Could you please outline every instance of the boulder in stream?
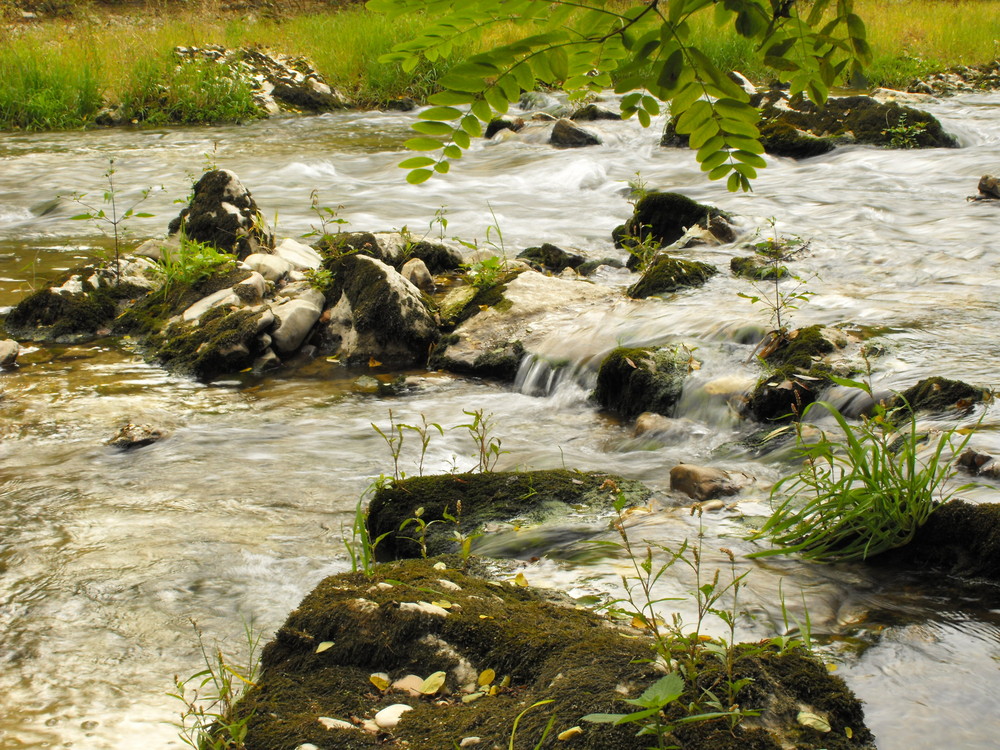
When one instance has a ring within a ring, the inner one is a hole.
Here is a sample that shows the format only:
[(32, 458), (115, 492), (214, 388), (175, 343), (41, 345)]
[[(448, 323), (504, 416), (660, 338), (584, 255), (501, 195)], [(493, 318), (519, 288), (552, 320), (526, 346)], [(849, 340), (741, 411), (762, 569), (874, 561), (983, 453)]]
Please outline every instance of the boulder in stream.
[(549, 143), (559, 148), (574, 148), (598, 145), (602, 142), (598, 135), (575, 124), (571, 119), (561, 118), (554, 124)]
[(585, 258), (581, 255), (567, 251), (549, 243), (543, 243), (542, 245), (528, 248), (518, 254), (517, 258), (525, 260), (543, 269), (558, 273), (567, 268), (576, 269), (585, 262)]
[(678, 347), (650, 348), (633, 348), (621, 347), (615, 349), (606, 356), (600, 366), (593, 398), (604, 408), (614, 412), (626, 419), (631, 419), (645, 412), (653, 412), (670, 417), (681, 394), (684, 380), (689, 374), (690, 355)]
[[(370, 503), (367, 522), (370, 539), (383, 538), (375, 550), (380, 559), (395, 559), (455, 551), (459, 547), (454, 532), (467, 536), (483, 532), (488, 525), (517, 519), (519, 523), (537, 523), (555, 518), (565, 518), (583, 510), (586, 514), (585, 521), (601, 513), (608, 513), (622, 492), (630, 505), (640, 505), (648, 499), (650, 491), (640, 483), (608, 474), (562, 470), (543, 470), (522, 472), (489, 472), (413, 477), (396, 481), (377, 490)], [(419, 516), (425, 525), (423, 539), (426, 549), (421, 549), (419, 528), (411, 522), (403, 529), (404, 523)], [(452, 516), (456, 521), (447, 521), (447, 515)]]
[(626, 290), (626, 294), (632, 299), (642, 299), (652, 296), (667, 294), (686, 288), (698, 287), (706, 283), (710, 278), (718, 273), (718, 269), (707, 263), (682, 259), (661, 255), (655, 259), (643, 273), (640, 279)]
[[(301, 602), (262, 651), (261, 676), (236, 706), (234, 718), (248, 717), (247, 750), (289, 750), (293, 748), (408, 748), (412, 750), (442, 750), (455, 747), (506, 748), (514, 733), (534, 747), (551, 721), (552, 731), (546, 747), (566, 746), (586, 750), (643, 750), (651, 738), (637, 734), (635, 726), (581, 721), (588, 714), (629, 713), (637, 709), (625, 699), (638, 696), (665, 675), (661, 666), (651, 661), (651, 640), (645, 632), (613, 623), (572, 603), (558, 594), (498, 580), (485, 562), (452, 557), (378, 565), (370, 575), (347, 573), (325, 579)], [(726, 722), (710, 721), (677, 724), (671, 739), (688, 750), (819, 750), (866, 750), (874, 747), (859, 701), (820, 661), (796, 650), (785, 651), (759, 643), (736, 646), (733, 679), (747, 680), (738, 697), (741, 707), (761, 714), (746, 717), (731, 730)], [(700, 690), (689, 689), (664, 707), (668, 723), (690, 715), (689, 702), (705, 699)], [(727, 679), (719, 660), (705, 651), (698, 664), (700, 685)]]
[(20, 352), (20, 346), (16, 341), (9, 339), (4, 340), (0, 340), (0, 367), (13, 367), (16, 363), (17, 358)]
[(920, 381), (892, 399), (889, 407), (899, 407), (905, 410), (940, 412), (959, 410), (966, 411), (976, 404), (990, 399), (992, 395), (989, 390), (958, 381), (938, 376), (934, 376)]
[(333, 280), (326, 292), (326, 305), (315, 340), (320, 353), (338, 355), (346, 363), (368, 363), (372, 358), (393, 368), (425, 363), (430, 346), (438, 339), (438, 331), (433, 317), (419, 290), (389, 265), (366, 255), (355, 254), (324, 260), (324, 268), (332, 274)]
[(168, 230), (171, 235), (183, 232), (187, 239), (209, 244), (221, 251), (234, 254), (241, 260), (254, 253), (269, 252), (274, 248), (274, 239), (253, 197), (235, 174), (229, 170), (217, 169), (205, 173), (194, 186), (194, 193), (190, 202), (170, 224)]

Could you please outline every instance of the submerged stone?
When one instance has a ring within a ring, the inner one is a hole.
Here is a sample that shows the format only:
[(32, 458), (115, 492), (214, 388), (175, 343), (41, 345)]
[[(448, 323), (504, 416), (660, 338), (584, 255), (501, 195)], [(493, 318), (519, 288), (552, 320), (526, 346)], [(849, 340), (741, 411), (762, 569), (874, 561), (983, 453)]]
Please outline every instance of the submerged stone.
[[(409, 520), (417, 518), (417, 509), (423, 509), (419, 517), (426, 526), (425, 542), (428, 555), (454, 551), (459, 546), (453, 532), (458, 531), (464, 535), (479, 533), (487, 523), (517, 520), (536, 522), (555, 516), (564, 516), (575, 507), (585, 507), (589, 515), (610, 511), (620, 491), (625, 493), (630, 505), (642, 504), (651, 492), (640, 483), (608, 474), (557, 470), (525, 472), (491, 472), (414, 477), (396, 481), (376, 492), (370, 504), (367, 524), (370, 538), (375, 539), (386, 535), (376, 549), (381, 559), (389, 559), (419, 556), (422, 552), (420, 542), (414, 539), (419, 533), (412, 521), (405, 530), (400, 528)], [(457, 520), (448, 522), (446, 513)]]
[(989, 390), (971, 385), (963, 382), (937, 376), (924, 379), (904, 391), (892, 400), (891, 406), (916, 411), (944, 412), (950, 410), (967, 410), (973, 405), (989, 399), (991, 395)]

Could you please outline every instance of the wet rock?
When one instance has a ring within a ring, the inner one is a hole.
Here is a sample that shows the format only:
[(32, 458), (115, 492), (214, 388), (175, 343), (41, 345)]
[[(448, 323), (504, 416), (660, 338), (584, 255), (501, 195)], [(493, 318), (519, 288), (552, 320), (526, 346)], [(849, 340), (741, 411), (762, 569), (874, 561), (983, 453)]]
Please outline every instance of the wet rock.
[(995, 200), (1000, 199), (1000, 179), (988, 174), (982, 176), (978, 184), (979, 195), (970, 198), (970, 200)]
[(943, 412), (954, 410), (966, 411), (974, 405), (990, 398), (992, 393), (988, 390), (962, 382), (936, 376), (922, 380), (905, 390), (890, 402), (890, 406), (919, 411)]
[(1000, 461), (990, 454), (979, 452), (971, 448), (967, 448), (959, 457), (955, 463), (974, 476), (982, 476), (994, 479), (1000, 479)]
[(356, 253), (370, 256), (399, 270), (409, 260), (415, 258), (422, 260), (432, 274), (458, 269), (464, 260), (461, 252), (454, 248), (443, 244), (428, 242), (423, 240), (413, 241), (399, 232), (345, 232), (334, 235), (328, 235), (318, 246), (320, 253), (326, 258), (335, 258), (345, 254)]
[(570, 119), (562, 118), (555, 122), (549, 143), (559, 148), (572, 148), (598, 145), (602, 142), (597, 135), (575, 125)]
[(0, 340), (0, 367), (11, 367), (16, 364), (17, 358), (20, 352), (20, 346), (16, 341), (8, 339), (6, 340)]
[(435, 285), (434, 280), (424, 261), (418, 258), (412, 258), (404, 264), (401, 270), (401, 275), (416, 287), (421, 290), (427, 292), (433, 291)]
[[(870, 96), (831, 97), (822, 108), (800, 96), (789, 98), (785, 92), (773, 89), (751, 100), (761, 109), (762, 121), (761, 125), (762, 133), (771, 123), (780, 123), (819, 138), (833, 138), (840, 142), (859, 143), (884, 146), (909, 148), (954, 147), (958, 145), (954, 137), (945, 132), (939, 121), (928, 112), (901, 105), (895, 101), (881, 102)], [(781, 139), (776, 132), (771, 135)]]
[(323, 294), (315, 290), (309, 290), (312, 294), (305, 294), (282, 302), (272, 307), (272, 313), (278, 321), (271, 334), (274, 349), (280, 354), (290, 354), (300, 347), (322, 314), (325, 300)]
[(681, 289), (701, 286), (719, 271), (712, 265), (698, 261), (690, 261), (662, 255), (646, 270), (638, 281), (627, 289), (626, 295), (634, 299), (642, 299), (652, 296), (671, 293)]
[(111, 438), (104, 444), (122, 451), (128, 451), (143, 447), (161, 440), (168, 435), (163, 431), (150, 425), (129, 423), (125, 425)]
[(243, 261), (244, 265), (259, 273), (266, 281), (277, 282), (287, 277), (294, 268), (289, 261), (276, 255), (256, 253), (248, 256)]
[(824, 361), (827, 356), (846, 347), (852, 339), (839, 329), (812, 326), (792, 331), (781, 337), (771, 336), (760, 349), (758, 355), (773, 370), (770, 375), (759, 381), (748, 398), (746, 405), (746, 412), (759, 421), (784, 421), (797, 418), (805, 407), (817, 399), (820, 392), (830, 385), (829, 375), (831, 368)]
[[(662, 246), (670, 245), (681, 239), (690, 228), (696, 226), (707, 229), (722, 242), (730, 242), (735, 236), (735, 232), (728, 220), (730, 215), (714, 207), (698, 203), (683, 195), (676, 193), (650, 192), (636, 204), (633, 214), (625, 224), (614, 229), (612, 236), (616, 247), (627, 248), (635, 244), (637, 240), (648, 240)], [(640, 261), (632, 255), (626, 266), (633, 271)]]
[(606, 304), (615, 295), (612, 290), (585, 282), (544, 275), (532, 270), (510, 272), (491, 287), (476, 290), (475, 295), (454, 318), (456, 327), (452, 333), (442, 338), (431, 354), (428, 366), (461, 374), (513, 381), (523, 356), (535, 351), (552, 331), (576, 317), (584, 310)]
[(254, 253), (270, 252), (274, 244), (273, 238), (254, 199), (235, 174), (228, 170), (214, 170), (204, 174), (194, 186), (194, 195), (190, 203), (170, 224), (168, 230), (171, 235), (183, 232), (188, 239), (209, 244), (224, 252), (231, 253), (242, 259)]
[(1000, 61), (994, 61), (974, 66), (957, 66), (941, 73), (935, 73), (920, 81), (915, 81), (908, 87), (908, 91), (931, 95), (948, 95), (974, 91), (989, 90), (1000, 88)]
[(608, 354), (600, 365), (593, 397), (601, 407), (617, 413), (628, 420), (644, 412), (653, 412), (670, 417), (682, 391), (683, 382), (689, 373), (689, 357), (674, 348), (633, 348), (619, 347)]
[(114, 265), (80, 267), (64, 275), (49, 287), (40, 290), (21, 300), (11, 311), (5, 320), (5, 328), (10, 335), (21, 340), (75, 343), (92, 339), (109, 333), (112, 325), (121, 312), (159, 286), (163, 282), (155, 275), (153, 262), (145, 258), (123, 257), (120, 264), (121, 276), (115, 272)]
[(540, 246), (528, 248), (518, 254), (517, 258), (526, 260), (547, 270), (558, 273), (567, 268), (577, 269), (586, 259), (578, 254), (569, 252), (549, 243), (545, 243)]
[(271, 313), (265, 309), (234, 309), (228, 306), (216, 306), (197, 320), (197, 325), (175, 323), (161, 333), (152, 335), (150, 357), (174, 372), (194, 377), (204, 383), (222, 375), (251, 369), (258, 358), (265, 354), (266, 347), (260, 339), (262, 317)]
[[(580, 750), (640, 750), (650, 743), (632, 727), (580, 722), (585, 713), (632, 712), (626, 698), (638, 695), (664, 674), (650, 659), (650, 639), (644, 632), (614, 625), (592, 612), (573, 607), (557, 594), (483, 578), (486, 566), (473, 558), (466, 574), (456, 569), (463, 561), (452, 556), (441, 560), (410, 560), (377, 567), (371, 576), (344, 574), (325, 579), (300, 604), (263, 650), (261, 676), (236, 707), (236, 717), (252, 716), (245, 744), (255, 750), (285, 750), (308, 743), (318, 747), (385, 748), (386, 742), (413, 750), (444, 750), (469, 737), (482, 740), (473, 747), (506, 747), (518, 715), (518, 737), (539, 738), (554, 715), (552, 736), (578, 725), (586, 728), (567, 743)], [(748, 679), (740, 708), (762, 712), (759, 720), (741, 722), (732, 731), (725, 722), (678, 723), (673, 738), (687, 750), (776, 750), (780, 748), (862, 750), (874, 747), (859, 701), (822, 663), (796, 651), (782, 654), (753, 643), (735, 660), (733, 679)], [(371, 673), (428, 675), (436, 671), (445, 672), (445, 682), (433, 701), (396, 691), (373, 691), (368, 680)], [(402, 704), (410, 706), (387, 737), (345, 729), (326, 729), (316, 718), (350, 716), (369, 721), (386, 707)], [(446, 595), (451, 607), (444, 616), (430, 616), (421, 610), (444, 577), (459, 588)], [(494, 670), (496, 690), (474, 702), (461, 699), (483, 671)], [(802, 727), (794, 718), (805, 709), (824, 717), (833, 731), (825, 734)], [(667, 708), (667, 722), (687, 716), (689, 703), (703, 696), (687, 694)], [(707, 679), (722, 679), (713, 656), (699, 664)], [(541, 699), (554, 701), (532, 712), (523, 710)], [(317, 654), (317, 646), (327, 641), (334, 645)]]
[(733, 275), (757, 281), (781, 279), (788, 275), (788, 270), (784, 267), (761, 255), (756, 253), (750, 256), (738, 256), (731, 258), (730, 269)]
[(394, 111), (407, 112), (412, 111), (417, 108), (418, 104), (412, 97), (401, 97), (399, 98), (390, 100), (385, 103), (385, 109), (389, 111)]
[(490, 139), (499, 132), (503, 130), (509, 130), (514, 132), (518, 132), (523, 129), (525, 124), (523, 118), (495, 118), (489, 122), (485, 130), (484, 137)]
[(805, 130), (796, 127), (789, 123), (777, 118), (773, 118), (760, 124), (761, 143), (768, 154), (796, 159), (803, 159), (821, 155), (831, 152), (836, 148), (837, 143), (833, 138), (817, 136)]
[(373, 358), (391, 367), (411, 366), (425, 362), (431, 344), (437, 340), (438, 334), (434, 320), (418, 289), (391, 267), (373, 258), (362, 255), (349, 255), (324, 261), (324, 267), (333, 274), (333, 284), (326, 293), (327, 309), (322, 316), (327, 320), (318, 328), (316, 340), (320, 353), (337, 355), (346, 363), (366, 363)]
[(975, 504), (959, 500), (953, 500), (940, 506), (931, 514), (926, 523), (917, 530), (912, 541), (907, 545), (879, 556), (868, 564), (899, 563), (921, 569), (938, 570), (949, 575), (1000, 582), (1000, 503), (991, 502)]
[[(369, 506), (368, 527), (372, 539), (387, 534), (377, 550), (381, 560), (420, 556), (422, 552), (409, 527), (400, 531), (401, 525), (423, 507), (421, 518), (427, 525), (425, 539), (427, 553), (434, 554), (455, 551), (459, 546), (452, 531), (458, 530), (464, 535), (479, 533), (489, 525), (513, 520), (536, 523), (555, 517), (566, 516), (575, 507), (585, 506), (589, 515), (609, 510), (621, 491), (627, 494), (630, 504), (640, 505), (648, 498), (650, 491), (639, 483), (600, 473), (584, 473), (560, 470), (522, 472), (496, 472), (416, 477), (397, 481), (375, 493)], [(458, 523), (444, 523), (446, 513), (458, 519)]]
[(588, 276), (594, 273), (602, 266), (607, 266), (613, 268), (623, 268), (625, 264), (620, 260), (616, 258), (602, 258), (597, 260), (587, 261), (576, 268), (577, 273), (582, 276)]
[(620, 121), (622, 118), (620, 112), (615, 112), (592, 103), (580, 107), (571, 114), (569, 119), (576, 121), (594, 121), (601, 120)]
[(714, 468), (687, 464), (679, 464), (670, 470), (670, 485), (671, 489), (685, 494), (694, 500), (703, 501), (736, 494), (741, 490), (742, 483), (738, 481), (727, 471)]

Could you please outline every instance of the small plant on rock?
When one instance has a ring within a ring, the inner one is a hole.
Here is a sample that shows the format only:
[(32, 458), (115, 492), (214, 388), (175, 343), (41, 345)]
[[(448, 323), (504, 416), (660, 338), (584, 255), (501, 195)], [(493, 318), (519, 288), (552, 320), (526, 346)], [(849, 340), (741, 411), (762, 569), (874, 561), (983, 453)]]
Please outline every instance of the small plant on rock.
[(236, 260), (235, 256), (218, 250), (215, 246), (182, 237), (179, 248), (175, 251), (164, 248), (160, 262), (157, 269), (164, 279), (164, 285), (167, 290), (174, 284), (188, 285), (195, 283), (234, 264)]
[(320, 205), (318, 191), (314, 188), (310, 194), (310, 210), (316, 215), (320, 222), (319, 226), (311, 225), (310, 231), (302, 235), (303, 238), (318, 237), (322, 240), (328, 238), (333, 234), (330, 230), (332, 226), (336, 226), (336, 233), (340, 233), (342, 226), (351, 223), (346, 219), (340, 216), (339, 212), (345, 209), (344, 204), (333, 207)]
[(132, 218), (152, 218), (153, 214), (140, 212), (136, 210), (148, 197), (153, 188), (147, 188), (141, 192), (140, 197), (123, 210), (119, 203), (121, 198), (115, 184), (115, 175), (117, 171), (115, 167), (115, 157), (110, 157), (108, 169), (103, 175), (107, 183), (107, 189), (103, 194), (104, 207), (86, 200), (87, 194), (78, 193), (71, 196), (72, 201), (87, 209), (85, 213), (72, 216), (71, 220), (88, 220), (103, 230), (110, 228), (114, 243), (114, 268), (116, 284), (120, 282), (120, 247), (125, 238), (126, 223)]
[[(917, 430), (916, 417), (908, 405), (890, 409), (876, 403), (873, 416), (863, 416), (859, 424), (851, 424), (833, 403), (821, 401), (808, 405), (796, 427), (799, 452), (803, 459), (803, 468), (775, 484), (771, 494), (773, 514), (750, 539), (768, 539), (776, 547), (753, 553), (753, 558), (790, 552), (821, 562), (862, 560), (908, 543), (935, 510), (969, 485), (953, 488), (947, 485), (954, 473), (955, 458), (965, 448), (971, 436), (971, 430), (961, 437), (955, 429), (943, 430), (935, 439)], [(834, 430), (819, 428), (815, 437), (803, 427), (819, 409), (834, 419)], [(833, 382), (872, 394), (869, 384), (832, 376)]]
[(928, 124), (926, 121), (911, 123), (907, 122), (907, 114), (904, 112), (900, 114), (896, 125), (887, 128), (882, 131), (882, 135), (889, 136), (889, 148), (910, 149), (919, 148), (919, 138), (926, 132)]

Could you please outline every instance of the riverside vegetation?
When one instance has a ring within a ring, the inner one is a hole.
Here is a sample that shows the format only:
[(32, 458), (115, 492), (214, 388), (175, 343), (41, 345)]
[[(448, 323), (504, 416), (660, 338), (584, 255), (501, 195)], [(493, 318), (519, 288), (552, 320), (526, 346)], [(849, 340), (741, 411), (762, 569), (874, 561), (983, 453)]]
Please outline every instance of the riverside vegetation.
[[(104, 102), (121, 104), (127, 120), (196, 122), (241, 121), (251, 116), (248, 92), (232, 88), (208, 66), (192, 66), (178, 71), (171, 52), (175, 46), (262, 46), (311, 59), (327, 80), (361, 106), (381, 106), (405, 96), (424, 101), (453, 65), (490, 46), (511, 40), (516, 30), (508, 24), (493, 28), (480, 42), (458, 42), (448, 57), (423, 62), (407, 72), (399, 64), (383, 65), (377, 60), (396, 44), (413, 38), (426, 19), (417, 12), (391, 20), (355, 4), (343, 6), (320, 3), (261, 4), (256, 12), (222, 14), (213, 6), (163, 0), (139, 6), (81, 0), (0, 1), (0, 16), (10, 20), (0, 31), (0, 128), (55, 129), (87, 126)], [(999, 21), (992, 4), (973, 0), (909, 0), (897, 3), (857, 0), (856, 13), (866, 21), (872, 56), (863, 73), (870, 85), (904, 88), (915, 78), (958, 65), (970, 65), (998, 58)], [(691, 20), (692, 35), (702, 40), (701, 50), (721, 70), (735, 69), (763, 83), (772, 76), (755, 44), (729, 27), (717, 28), (710, 18), (696, 17)], [(38, 20), (19, 23), (21, 10), (38, 12)], [(102, 22), (110, 13), (113, 23)]]

